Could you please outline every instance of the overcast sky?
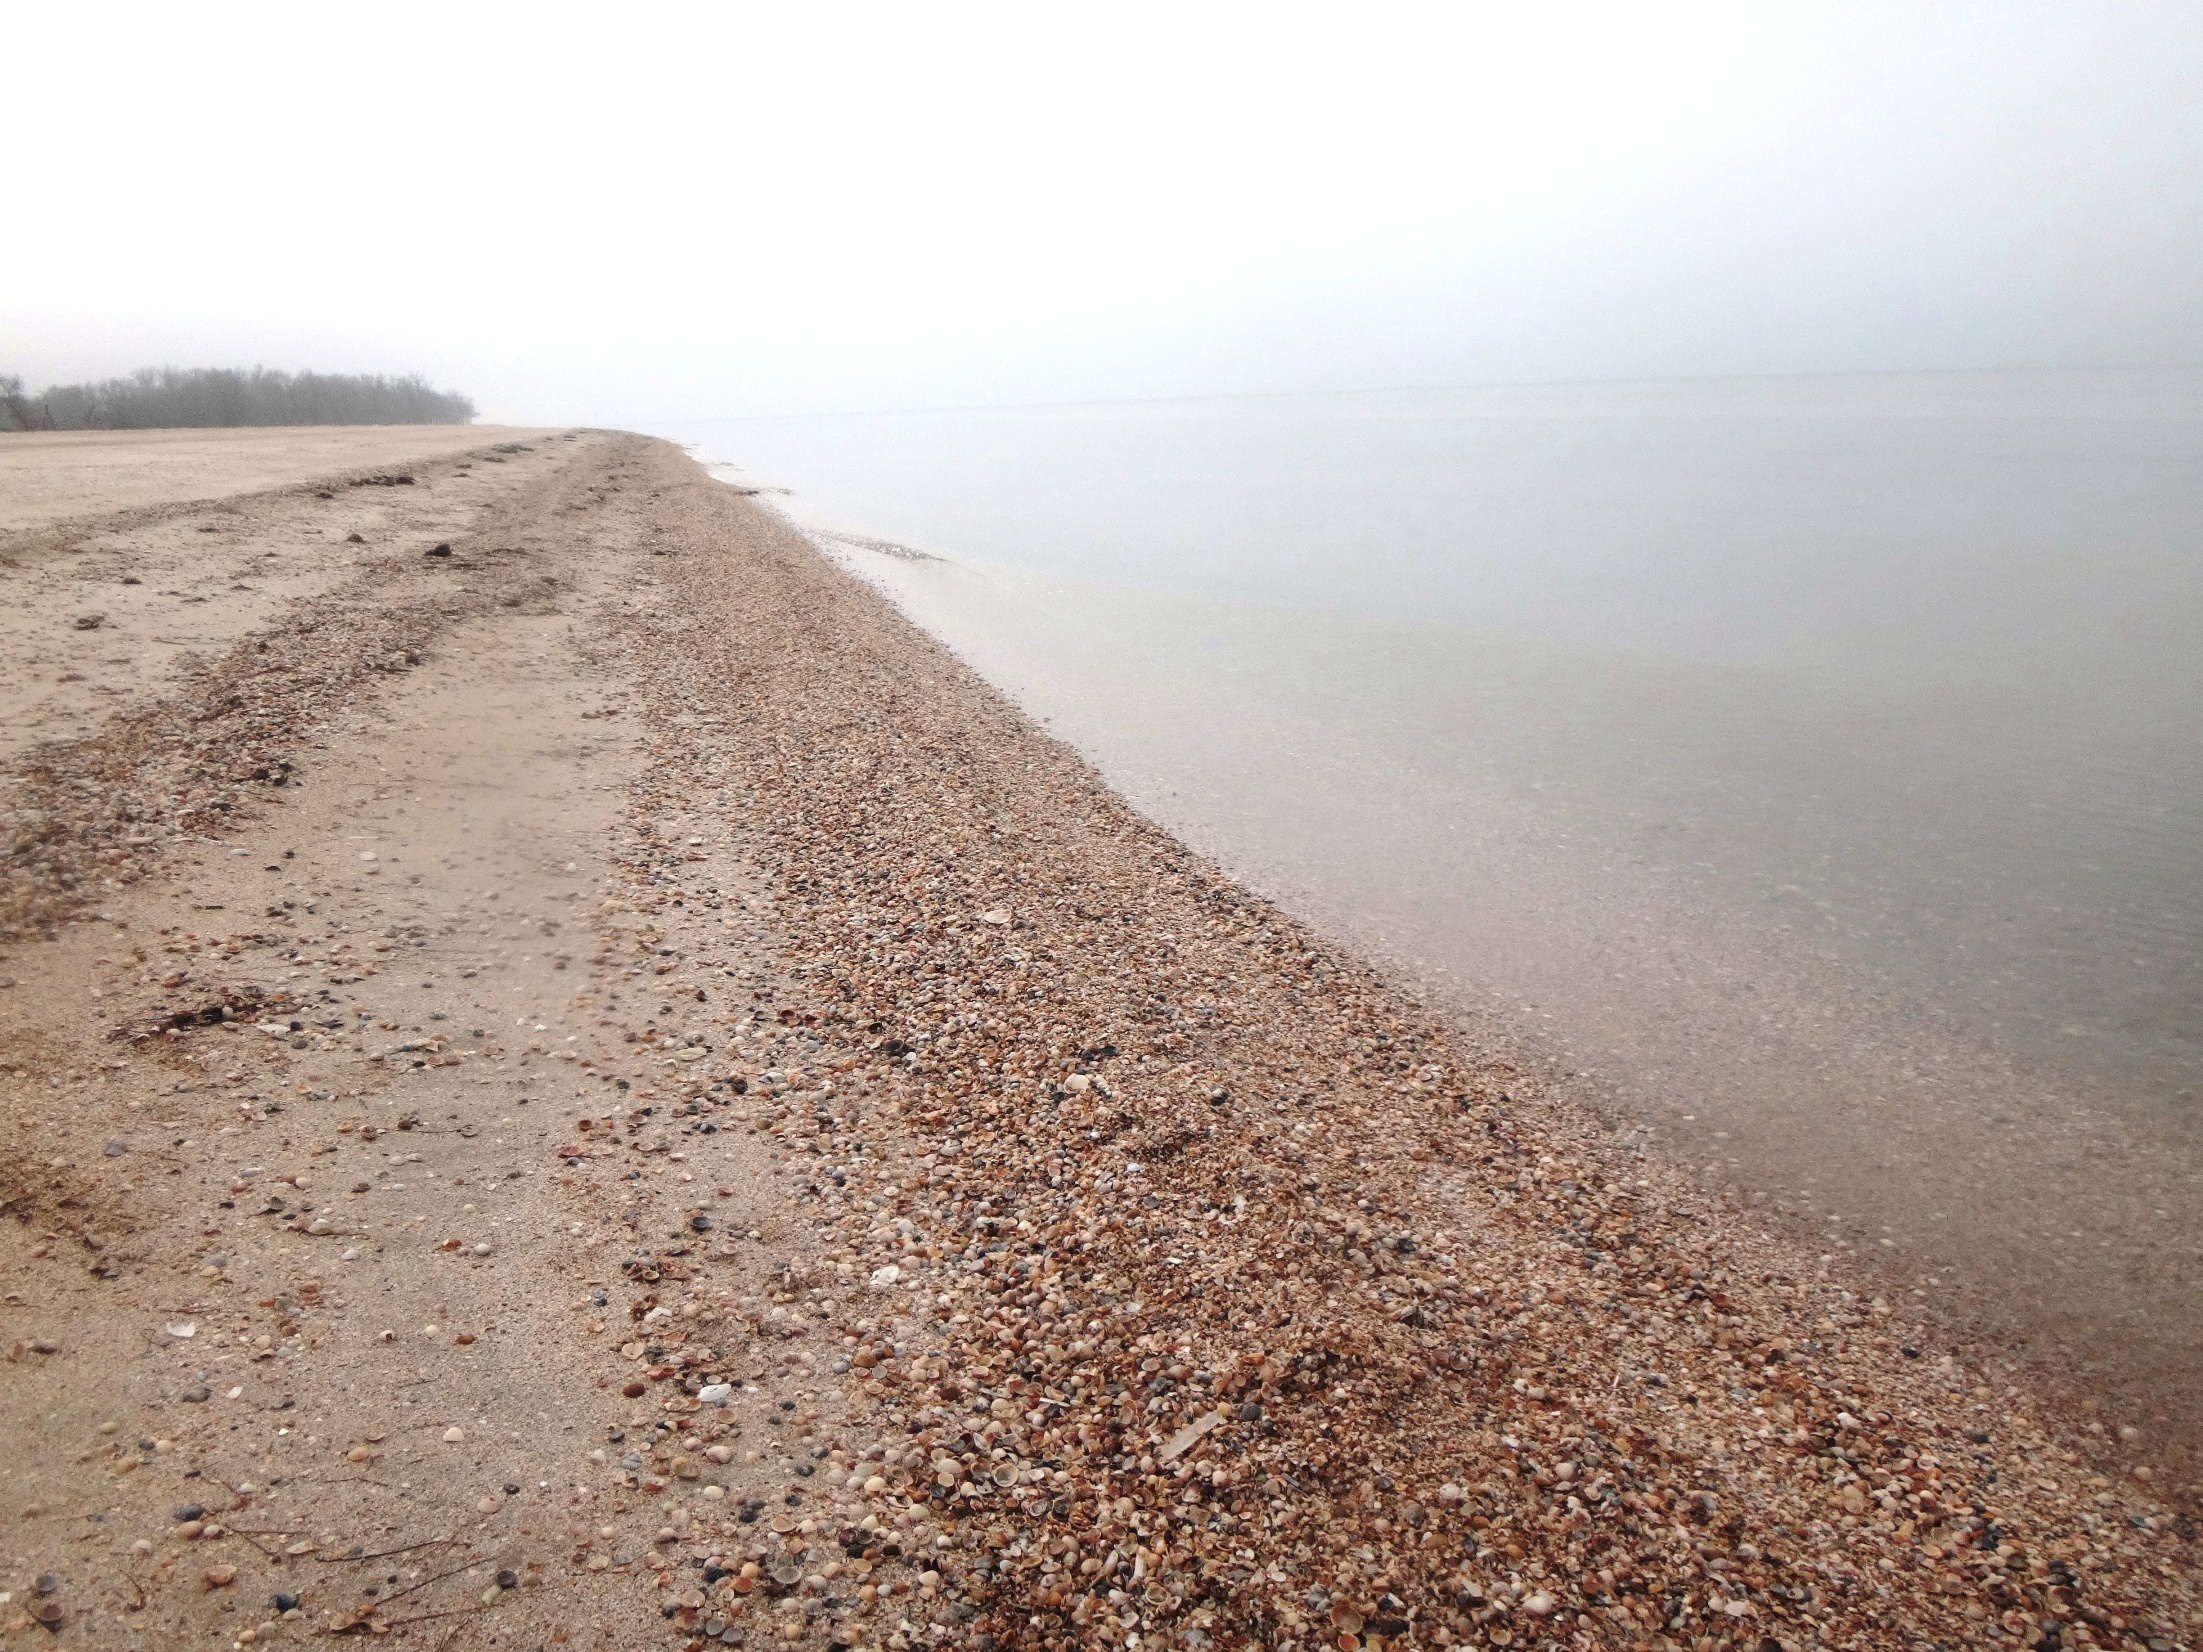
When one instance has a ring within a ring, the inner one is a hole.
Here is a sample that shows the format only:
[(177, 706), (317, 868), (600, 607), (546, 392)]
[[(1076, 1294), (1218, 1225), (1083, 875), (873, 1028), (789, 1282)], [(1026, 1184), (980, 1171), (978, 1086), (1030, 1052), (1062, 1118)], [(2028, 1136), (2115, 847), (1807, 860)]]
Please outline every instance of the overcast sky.
[(0, 205), (0, 367), (40, 384), (166, 361), (425, 373), (508, 421), (622, 422), (756, 413), (1527, 380), (1999, 365), (2203, 363), (2203, 6), (2176, 4), (1521, 5), (640, 5), (15, 6), (6, 25), (10, 154)]

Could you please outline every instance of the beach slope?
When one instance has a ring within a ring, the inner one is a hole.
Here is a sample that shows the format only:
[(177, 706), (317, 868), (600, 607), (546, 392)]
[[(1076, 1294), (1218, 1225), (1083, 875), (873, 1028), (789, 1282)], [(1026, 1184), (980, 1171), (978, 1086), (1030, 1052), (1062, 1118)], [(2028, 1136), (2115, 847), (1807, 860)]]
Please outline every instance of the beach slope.
[[(1818, 1257), (1761, 1231), (1174, 843), (880, 597), (665, 443), (579, 431), (517, 441), (490, 485), (475, 450), (424, 457), (412, 491), (340, 486), (204, 512), (244, 556), (297, 557), (293, 586), (215, 591), (189, 657), (158, 656), (170, 624), (107, 599), (158, 546), (116, 521), (0, 566), (62, 649), (86, 612), (114, 693), (53, 704), (51, 726), (10, 751), (0, 1003), (10, 1423), (25, 1447), (0, 1475), (13, 1606), (88, 1644), (195, 1645), (209, 1633), (467, 1632), (508, 1644), (901, 1646), (2186, 1644), (2196, 1633), (2192, 1509), (2135, 1442), (1981, 1376)], [(25, 706), (68, 685), (19, 654), (5, 692)], [(179, 503), (158, 531), (206, 526)]]

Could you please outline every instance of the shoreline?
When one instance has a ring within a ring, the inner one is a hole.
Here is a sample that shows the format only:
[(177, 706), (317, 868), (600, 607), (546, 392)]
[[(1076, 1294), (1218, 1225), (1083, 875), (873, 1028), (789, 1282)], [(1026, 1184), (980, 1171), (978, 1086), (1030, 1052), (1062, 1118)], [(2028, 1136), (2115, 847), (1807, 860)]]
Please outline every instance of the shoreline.
[[(1520, 1221), (1524, 1201), (1501, 1192), (1504, 1209), (1491, 1213), (1491, 1219), (1440, 1210), (1426, 1192), (1412, 1191), (1444, 1158), (1418, 1158), (1419, 1153), (1442, 1155), (1451, 1150), (1463, 1124), (1495, 1135), (1514, 1129), (1527, 1135), (1541, 1128), (1553, 1132), (1546, 1142), (1522, 1139), (1503, 1158), (1518, 1180), (1524, 1163), (1533, 1165), (1547, 1147), (1579, 1157), (1588, 1166), (1608, 1156), (1602, 1130), (1580, 1112), (1515, 1086), (1506, 1106), (1495, 1107), (1494, 1097), (1513, 1080), (1484, 1053), (1454, 1051), (1449, 1033), (1403, 1005), (1369, 973), (1264, 904), (1231, 890), (1229, 885), (1198, 866), (1196, 860), (1113, 798), (1086, 766), (1001, 703), (937, 644), (908, 627), (907, 640), (922, 657), (941, 661), (927, 680), (937, 695), (953, 687), (960, 702), (955, 711), (939, 711), (906, 699), (889, 702), (903, 720), (918, 719), (929, 729), (947, 723), (936, 737), (943, 747), (976, 738), (966, 731), (972, 724), (987, 728), (1011, 755), (998, 761), (1049, 773), (1051, 783), (1062, 786), (1067, 807), (1074, 813), (1088, 810), (1099, 824), (1076, 830), (1061, 821), (1060, 813), (1031, 795), (1027, 785), (1003, 784), (999, 793), (973, 781), (976, 797), (1015, 796), (1028, 812), (1016, 818), (1024, 841), (1047, 842), (1047, 850), (1027, 857), (1034, 864), (1059, 868), (1058, 874), (1080, 889), (1080, 905), (1110, 905), (1084, 893), (1096, 880), (1096, 864), (1117, 869), (1108, 893), (1128, 911), (1139, 914), (1141, 929), (1152, 930), (1164, 921), (1140, 908), (1174, 904), (1178, 916), (1171, 922), (1181, 939), (1190, 939), (1205, 891), (1245, 920), (1238, 926), (1244, 932), (1294, 938), (1282, 957), (1276, 944), (1268, 943), (1250, 958), (1240, 949), (1241, 961), (1267, 975), (1270, 1003), (1249, 1006), (1236, 1016), (1220, 1004), (1219, 1021), (1192, 1035), (1200, 1041), (1199, 1048), (1168, 1049), (1169, 1056), (1195, 1055), (1194, 1071), (1166, 1078), (1152, 1068), (1128, 1078), (1112, 1074), (1105, 1062), (1100, 1077), (1122, 1093), (1113, 1118), (1089, 1105), (1073, 1122), (1082, 1134), (1121, 1131), (1129, 1140), (1127, 1159), (1149, 1155), (1161, 1144), (1179, 1155), (1171, 1175), (1173, 1189), (1188, 1179), (1223, 1171), (1226, 1185), (1214, 1189), (1226, 1197), (1211, 1208), (1221, 1209), (1251, 1191), (1238, 1157), (1262, 1167), (1264, 1178), (1253, 1185), (1251, 1201), (1262, 1212), (1263, 1244), (1256, 1246), (1243, 1231), (1235, 1248), (1242, 1254), (1259, 1248), (1291, 1257), (1313, 1277), (1320, 1270), (1330, 1286), (1347, 1285), (1349, 1296), (1370, 1290), (1380, 1252), (1363, 1251), (1370, 1261), (1338, 1268), (1336, 1260), (1302, 1238), (1300, 1224), (1318, 1222), (1343, 1202), (1352, 1207), (1358, 1200), (1343, 1200), (1325, 1184), (1331, 1176), (1368, 1194), (1382, 1189), (1382, 1196), (1373, 1202), (1390, 1213), (1396, 1240), (1402, 1228), (1418, 1227), (1426, 1236), (1417, 1243), (1417, 1252), (1429, 1253), (1432, 1235), (1464, 1226), (1477, 1234), (1474, 1244), (1460, 1249), (1484, 1249), (1488, 1266), (1483, 1285), (1467, 1288), (1467, 1300), (1456, 1300), (1443, 1319), (1496, 1366), (1501, 1412), (1509, 1393), (1545, 1386), (1515, 1372), (1553, 1369), (1543, 1364), (1519, 1361), (1484, 1327), (1496, 1317), (1490, 1304), (1475, 1304), (1476, 1289), (1506, 1289), (1495, 1282), (1512, 1274), (1541, 1280), (1544, 1289), (1587, 1296), (1577, 1307), (1590, 1307), (1585, 1286), (1608, 1298), (1601, 1310), (1586, 1317), (1607, 1322), (1603, 1329), (1612, 1332), (1617, 1319), (1625, 1319), (1618, 1296), (1624, 1287), (1639, 1286), (1653, 1245), (1680, 1251), (1707, 1273), (1711, 1248), (1706, 1234), (1689, 1231), (1711, 1227), (1712, 1244), (1736, 1249), (1740, 1256), (1727, 1264), (1717, 1264), (1728, 1290), (1736, 1293), (1718, 1310), (1723, 1317), (1783, 1325), (1793, 1332), (1766, 1334), (1756, 1346), (1761, 1361), (1777, 1342), (1814, 1347), (1806, 1369), (1818, 1366), (1828, 1344), (1814, 1334), (1823, 1324), (1834, 1324), (1834, 1314), (1850, 1323), (1835, 1328), (1846, 1346), (1843, 1361), (1861, 1358), (1895, 1392), (1913, 1391), (1902, 1409), (1891, 1411), (1893, 1418), (1909, 1411), (1921, 1418), (1973, 1411), (1973, 1421), (1990, 1420), (1989, 1394), (1973, 1392), (1970, 1384), (1964, 1401), (1952, 1408), (1948, 1394), (1930, 1396), (1909, 1369), (1921, 1368), (1894, 1348), (1873, 1349), (1874, 1311), (1871, 1302), (1845, 1303), (1831, 1286), (1806, 1283), (1820, 1272), (1811, 1257), (1753, 1231), (1750, 1224), (1704, 1207), (1705, 1197), (1670, 1172), (1656, 1178), (1650, 1210), (1611, 1190), (1589, 1195), (1581, 1208), (1561, 1222), (1529, 1224), (1529, 1231), (1518, 1236), (1514, 1268), (1492, 1267), (1491, 1250), (1499, 1245), (1491, 1221)], [(1386, 1369), (1381, 1398), (1356, 1423), (1356, 1431), (1383, 1436), (1387, 1429), (1375, 1420), (1396, 1411), (1421, 1425), (1407, 1456), (1443, 1459), (1444, 1441), (1475, 1438), (1490, 1425), (1481, 1401), (1466, 1398), (1461, 1388), (1475, 1389), (1475, 1382), (1449, 1389), (1446, 1377), (1435, 1377), (1419, 1335), (1406, 1335), (1397, 1328), (1430, 1311), (1431, 1297), (1417, 1297), (1418, 1306), (1408, 1306), (1412, 1282), (1402, 1287), (1383, 1315), (1370, 1316), (1368, 1301), (1347, 1309), (1335, 1320), (1318, 1319), (1315, 1327), (1280, 1339), (1277, 1330), (1231, 1323), (1228, 1309), (1220, 1324), (1217, 1310), (1195, 1302), (1174, 1303), (1170, 1312), (1181, 1323), (1199, 1324), (1218, 1346), (1235, 1345), (1244, 1358), (1276, 1354), (1264, 1344), (1283, 1339), (1304, 1357), (1318, 1345), (1335, 1354), (1337, 1344), (1368, 1349), (1372, 1370)], [(1384, 1009), (1376, 1014), (1414, 1016), (1420, 1022), (1414, 1033), (1392, 1035), (1396, 1049), (1410, 1036), (1419, 1041), (1419, 1053), (1437, 1056), (1436, 1060), (1411, 1063), (1411, 1073), (1435, 1065), (1441, 1071), (1426, 1085), (1407, 1077), (1412, 1090), (1404, 1099), (1398, 1086), (1403, 1077), (1381, 1071), (1370, 1050), (1344, 1051), (1333, 1040), (1327, 1054), (1342, 1054), (1357, 1070), (1340, 1078), (1325, 1100), (1329, 1122), (1353, 1118), (1353, 1129), (1413, 1145), (1364, 1166), (1342, 1163), (1338, 1145), (1326, 1156), (1279, 1143), (1307, 1121), (1298, 1100), (1279, 1099), (1297, 1085), (1285, 1075), (1306, 1061), (1290, 1044), (1315, 1032), (1308, 1023), (1341, 1001), (1335, 995), (1329, 1004), (1311, 996), (1316, 989), (1288, 960), (1294, 949), (1325, 959), (1333, 993), (1350, 993)], [(1086, 1048), (1124, 1042), (1113, 1035), (1115, 1026), (1133, 1024), (1123, 984), (1114, 979), (1121, 967), (1120, 956), (1147, 936), (1114, 940), (1109, 985), (1103, 988), (1104, 1003), (1086, 1005), (1086, 1013), (1105, 1029), (1083, 1036)], [(1618, 1224), (1636, 1233), (1639, 1243), (1625, 1248), (1637, 1255), (1615, 1276), (1597, 1280), (1594, 1271), (1602, 1264), (1579, 1268), (1589, 1234), (1603, 1224)], [(1191, 1110), (1198, 1116), (1199, 1094), (1205, 1088), (1226, 1090), (1228, 1117), (1235, 1133), (1220, 1144), (1200, 1126), (1204, 1134), (1192, 1142), (1178, 1140), (1184, 1111)], [(821, 953), (818, 963), (841, 971), (857, 992), (881, 992), (895, 1002), (891, 984), (875, 965), (848, 949)], [(985, 1132), (986, 1102), (951, 1095), (944, 1074), (941, 1091), (922, 1104), (942, 1109), (944, 1116)], [(804, 797), (797, 818), (845, 817), (858, 806), (851, 795), (820, 786)], [(1578, 1370), (1579, 1381), (1595, 1371), (1617, 1389), (1622, 1374), (1606, 1352), (1572, 1340), (1568, 1362)], [(1474, 1447), (1455, 1471), (1466, 1479), (1447, 1481), (1436, 1466), (1424, 1468), (1433, 1484), (1421, 1487), (1426, 1512), (1439, 1484), (1468, 1485), (1489, 1474), (1494, 1456), (1503, 1460), (1504, 1449), (1472, 1465)], [(1703, 1422), (1709, 1399), (1723, 1395), (1724, 1388), (1704, 1379), (1703, 1371), (1693, 1380), (1700, 1406), (1652, 1411), (1673, 1423), (1678, 1412), (1684, 1422)], [(1176, 867), (1175, 875), (1188, 880), (1172, 903), (1137, 889), (1157, 864)], [(1751, 1266), (1742, 1256), (1754, 1256), (1761, 1273), (1779, 1269), (1792, 1280), (1785, 1288), (1799, 1294), (1786, 1302), (1762, 1281), (1740, 1288), (1741, 1276)], [(867, 867), (876, 867), (864, 845), (832, 854), (836, 873), (845, 879), (865, 877)], [(973, 890), (961, 903), (974, 910), (998, 899), (1014, 908), (1014, 884), (996, 883)], [(1170, 1266), (1167, 1253), (1161, 1270), (1150, 1259), (1142, 1266), (1136, 1251), (1112, 1251), (1117, 1268), (1148, 1278)], [(1542, 1249), (1573, 1228), (1578, 1242), (1571, 1246), (1571, 1265), (1557, 1270)], [(1308, 1289), (1306, 1284), (1283, 1285), (1274, 1272), (1253, 1290), (1292, 1297)], [(1098, 933), (1083, 943), (1059, 931), (1051, 938), (1069, 957), (1101, 943)], [(936, 944), (952, 949), (952, 971), (972, 968), (969, 942), (945, 940)], [(1254, 1110), (1232, 1099), (1249, 1070), (1262, 1075), (1254, 1081)], [(1142, 869), (1123, 869), (1119, 840), (1137, 844)], [(1221, 1384), (1245, 1377), (1243, 1371), (1229, 1372), (1214, 1352), (1208, 1353), (1212, 1372)], [(1105, 1194), (1097, 1199), (1115, 1219), (1125, 1219), (1128, 1202)], [(1185, 965), (1151, 952), (1145, 961), (1166, 976)], [(1740, 1377), (1742, 1371), (1721, 1352), (1709, 1355), (1706, 1369), (1723, 1368)], [(935, 874), (946, 880), (965, 857), (951, 854), (938, 862)], [(1684, 1369), (1695, 1363), (1702, 1350), (1677, 1358), (1672, 1347), (1662, 1355)], [(1810, 1506), (1790, 1512), (1799, 1527), (1809, 1527), (1816, 1517)], [(823, 652), (829, 646), (829, 627), (818, 624), (813, 650)], [(1424, 1284), (1434, 1291), (1464, 1288), (1459, 1278)], [(914, 846), (899, 838), (891, 852), (896, 859), (908, 856)], [(1488, 1194), (1490, 1181), (1498, 1179), (1490, 1165), (1476, 1166)], [(1764, 1426), (1749, 1405), (1741, 1405), (1751, 1431)], [(1965, 1423), (1945, 1422), (1947, 1435), (1961, 1442)], [(1726, 1328), (1734, 1345), (1737, 1327), (1721, 1327), (1707, 1334), (1717, 1341)], [(1758, 1371), (1793, 1369), (1787, 1356), (1777, 1366), (1760, 1365)], [(1303, 1457), (1313, 1445), (1312, 1437), (1297, 1442), (1304, 1450), (1286, 1456)], [(1188, 1081), (1196, 1093), (1189, 1110), (1183, 1097)], [(1809, 1424), (1805, 1413), (1793, 1407), (1794, 1424)], [(1237, 1450), (1260, 1450), (1253, 1440), (1237, 1442)], [(1290, 1185), (1316, 1176), (1318, 1188)], [(782, 527), (792, 546), (807, 543)], [(1354, 1120), (1353, 1108), (1367, 1108), (1368, 1118)], [(1233, 1279), (1231, 1290), (1245, 1289), (1250, 1281)], [(1367, 1460), (1349, 1472), (1349, 1479), (1359, 1478)], [(1633, 1412), (1643, 1404), (1642, 1392), (1630, 1401)], [(1766, 1397), (1765, 1389), (1747, 1390), (1755, 1400)], [(1081, 1153), (1090, 1164), (1098, 1155), (1092, 1148)], [(1518, 1312), (1532, 1305), (1527, 1301), (1510, 1305)], [(1565, 1174), (1549, 1173), (1548, 1180), (1566, 1181)], [(1555, 1413), (1538, 1413), (1549, 1427)], [(1432, 1394), (1425, 1385), (1435, 1379), (1439, 1390)], [(790, 650), (795, 657), (809, 657), (805, 649)], [(1228, 1191), (1232, 1177), (1238, 1177), (1237, 1192)], [(1257, 1279), (1267, 1264), (1256, 1262)], [(1664, 1229), (1656, 1241), (1649, 1236), (1656, 1229)], [(1463, 1107), (1457, 1098), (1466, 1095), (1470, 1105)], [(1769, 1518), (1764, 1508), (1757, 1511), (1761, 1519)], [(1353, 1486), (1339, 1488), (1352, 1497)]]
[[(457, 550), (481, 589), (456, 619), (429, 597), (407, 648), (436, 669), (462, 625), (534, 639), (479, 679), (454, 662), (449, 695), (567, 672), (508, 732), (592, 803), (549, 786), (503, 828), (533, 870), (588, 837), (604, 868), (591, 906), (544, 918), (600, 945), (585, 969), (541, 975), (532, 1002), (565, 1001), (576, 1059), (491, 1068), (520, 1093), (549, 1174), (520, 1184), (533, 1234), (500, 1238), (493, 1254), (556, 1273), (506, 1295), (546, 1411), (598, 1441), (648, 1414), (712, 1423), (705, 1378), (758, 1387), (730, 1433), (727, 1494), (768, 1421), (769, 1379), (812, 1414), (820, 1456), (783, 1476), (803, 1520), (730, 1519), (732, 1496), (687, 1495), (719, 1469), (575, 1467), (611, 1531), (736, 1562), (699, 1585), (679, 1568), (541, 1560), (543, 1578), (573, 1580), (610, 1640), (703, 1645), (711, 1623), (802, 1621), (796, 1640), (907, 1644), (1974, 1644), (2057, 1617), (2078, 1645), (2195, 1638), (2191, 1491), (2144, 1482), (2134, 1448), (1957, 1362), (1888, 1344), (1877, 1307), (1802, 1249), (1723, 1209), (1678, 1173), (1621, 1150), (1589, 1114), (1458, 1033), (1336, 946), (1244, 891), (1133, 812), (1067, 750), (793, 529), (658, 441), (593, 433)], [(632, 1201), (655, 1197), (693, 1232), (682, 1340), (562, 1317), (551, 1296), (596, 1288), (670, 1308), (678, 1293), (574, 1252), (566, 1227), (665, 1274), (660, 1232)], [(318, 1101), (306, 1077), (248, 1131), (344, 1134), (334, 1116), (443, 1083), (456, 1110), (463, 1066), (354, 1061), (368, 1088)], [(89, 943), (40, 954), (40, 1002), (95, 975), (115, 1012), (150, 1016), (154, 982), (97, 978)], [(132, 900), (238, 876), (226, 851), (148, 845)], [(432, 762), (412, 765), (423, 819), (482, 788)], [(371, 722), (296, 753), (309, 800), (338, 755), (378, 738)], [(40, 1127), (95, 1161), (115, 1115), (87, 1107)], [(415, 559), (362, 573), (354, 602), (432, 578)], [(288, 803), (252, 796), (227, 835), (265, 842)], [(735, 1194), (686, 1188), (654, 1135)], [(796, 1566), (779, 1606), (738, 1568)], [(20, 990), (0, 998), (12, 1052), (29, 1046)], [(595, 1160), (633, 1166), (651, 1195), (599, 1181)], [(545, 931), (544, 971), (580, 964), (579, 948)], [(402, 676), (357, 695), (360, 705), (409, 703)], [(5, 1095), (20, 1122), (48, 1087), (19, 1080)], [(748, 1293), (707, 1346), (714, 1301)]]
[[(1453, 664), (1397, 627), (1291, 616), (1144, 586), (1129, 594), (1069, 568), (1048, 546), (1137, 532), (1160, 507), (1048, 523), (1035, 487), (1011, 482), (1013, 505), (946, 507), (947, 486), (922, 482), (905, 517), (870, 482), (795, 445), (778, 455), (811, 494), (784, 513), (1100, 770), (1130, 803), (1218, 866), (1452, 1013), (1477, 1045), (1542, 1053), (1568, 1094), (1817, 1254), (1840, 1251), (1895, 1304), (1908, 1334), (1925, 1318), (2001, 1372), (2071, 1371), (2113, 1420), (2198, 1446), (2197, 1221), (2186, 1192), (2198, 1168), (2159, 1073), (2123, 1066), (2100, 1028), (2109, 1008), (2084, 971), (2066, 981), (2074, 1008), (2022, 1043), (2014, 1003), (1976, 1003), (1970, 1029), (1952, 1014), (1957, 981), (2013, 970), (2032, 942), (1999, 954), (1909, 898), (1939, 865), (1981, 872), (1977, 930), (1998, 923), (2014, 881), (2054, 912), (2061, 898), (1954, 827), (1939, 849), (1915, 841), (1863, 860), (1857, 819), (1826, 829), (1843, 874), (1762, 893), (1799, 869), (1746, 827), (1718, 828), (1751, 782), (1685, 801), (1726, 758), (1771, 796), (1797, 800), (1842, 776), (1763, 768), (1769, 728), (1720, 718), (1695, 750), (1672, 703), (1637, 718), (1593, 668)], [(856, 520), (937, 548), (1013, 521), (1037, 537), (1026, 563), (877, 556), (834, 522)], [(2138, 973), (2117, 920), (2072, 909), (2071, 948)], [(1873, 745), (1871, 732), (1822, 720), (1812, 734), (1827, 746)], [(1923, 835), (1948, 824), (1931, 785), (1913, 793)], [(1854, 898), (1864, 889), (1908, 918), (1878, 929)], [(1627, 783), (1617, 766), (1665, 776), (1665, 797)], [(1903, 806), (1889, 789), (1872, 794), (1898, 834)], [(1645, 840), (1679, 835), (1694, 849), (1662, 855)], [(2059, 978), (2043, 964), (2034, 996), (2053, 997)], [(1795, 751), (1820, 750), (1794, 717)], [(1199, 488), (1169, 502), (1222, 504)], [(964, 482), (955, 446), (935, 455)], [(2085, 1047), (2092, 1070), (2058, 1058)]]

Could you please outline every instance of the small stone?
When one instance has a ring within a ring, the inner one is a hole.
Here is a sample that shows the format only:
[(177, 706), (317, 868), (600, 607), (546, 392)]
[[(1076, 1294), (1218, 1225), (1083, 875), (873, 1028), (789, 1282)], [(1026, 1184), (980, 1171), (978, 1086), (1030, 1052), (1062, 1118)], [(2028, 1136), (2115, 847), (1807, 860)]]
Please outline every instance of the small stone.
[(211, 1399), (211, 1390), (203, 1385), (195, 1385), (184, 1390), (180, 1397), (184, 1403), (205, 1403)]
[(465, 1435), (463, 1428), (455, 1426), (445, 1429), (442, 1440), (446, 1443), (459, 1443), (464, 1441)]
[(210, 1589), (232, 1586), (237, 1576), (237, 1568), (233, 1565), (225, 1563), (207, 1567), (202, 1575), (205, 1585)]

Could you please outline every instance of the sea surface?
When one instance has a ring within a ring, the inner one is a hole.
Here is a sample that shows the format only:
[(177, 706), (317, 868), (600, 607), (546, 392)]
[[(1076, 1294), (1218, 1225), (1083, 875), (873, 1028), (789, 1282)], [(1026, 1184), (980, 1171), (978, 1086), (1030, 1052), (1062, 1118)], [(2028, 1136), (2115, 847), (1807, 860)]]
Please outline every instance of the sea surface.
[(2078, 1359), (2145, 1413), (2195, 1402), (2203, 1377), (2203, 760), (2203, 372), (1859, 376), (1378, 393), (740, 421), (659, 429), (769, 501), (1093, 761), (1132, 802), (1240, 878), (1398, 969), (1478, 1031), (1524, 1051), (1650, 1149), (1679, 1155), (1777, 1222), (1875, 1267), (1896, 1313), (1999, 1338), (2011, 1360)]

